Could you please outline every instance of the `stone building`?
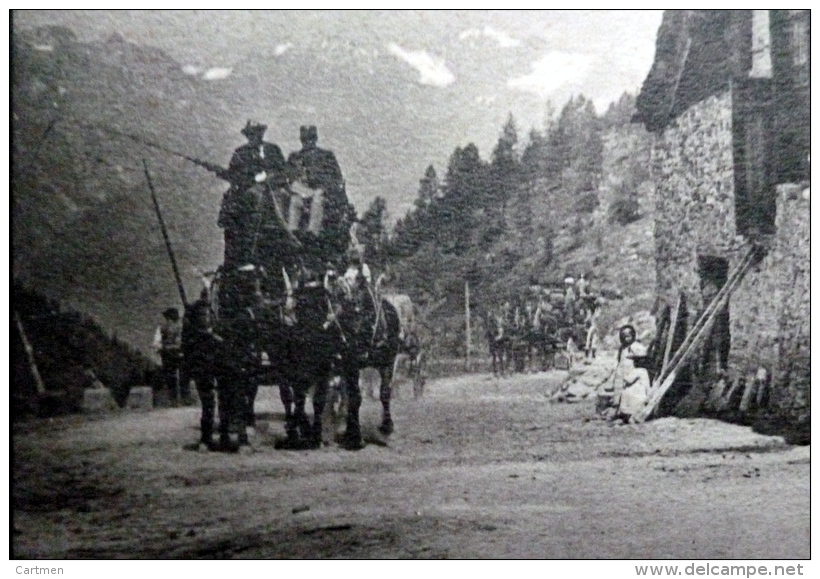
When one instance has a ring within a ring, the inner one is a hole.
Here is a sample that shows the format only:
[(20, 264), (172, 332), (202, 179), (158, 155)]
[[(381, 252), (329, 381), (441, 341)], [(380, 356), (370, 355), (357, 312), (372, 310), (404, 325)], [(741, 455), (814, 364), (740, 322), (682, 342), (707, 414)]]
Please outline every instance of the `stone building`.
[(752, 244), (761, 246), (760, 256), (717, 317), (710, 336), (661, 403), (660, 413), (696, 414), (720, 410), (786, 418), (791, 425), (808, 423), (810, 416), (810, 191), (809, 187), (810, 109), (810, 14), (808, 10), (666, 11), (658, 34), (654, 63), (638, 98), (636, 120), (653, 132), (652, 167), (656, 188), (657, 311), (669, 311), (683, 293), (685, 302), (676, 338), (679, 342)]

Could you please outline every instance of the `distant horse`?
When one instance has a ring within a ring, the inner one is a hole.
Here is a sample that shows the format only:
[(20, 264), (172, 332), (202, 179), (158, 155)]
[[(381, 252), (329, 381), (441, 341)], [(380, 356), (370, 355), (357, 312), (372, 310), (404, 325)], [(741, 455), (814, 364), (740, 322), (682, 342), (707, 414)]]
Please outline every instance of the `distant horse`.
[(561, 327), (556, 331), (555, 336), (557, 350), (562, 353), (566, 361), (567, 369), (571, 369), (574, 363), (577, 354), (584, 351), (586, 340), (586, 327), (582, 324), (572, 324)]
[(393, 371), (394, 377), (400, 364), (404, 363), (406, 370), (406, 374), (411, 381), (413, 386), (413, 392), (414, 398), (420, 398), (423, 394), (426, 378), (425, 374), (426, 362), (426, 354), (421, 341), (416, 332), (412, 330), (406, 330), (404, 338), (401, 342), (398, 356), (396, 358)]
[(507, 330), (505, 332), (505, 324), (503, 320), (500, 316), (495, 316), (489, 312), (485, 312), (484, 317), (484, 321), (485, 337), (488, 343), (490, 353), (492, 360), (492, 369), (494, 376), (504, 376), (506, 372), (506, 367), (510, 352), (510, 337)]
[(530, 347), (528, 330), (524, 324), (517, 326), (513, 326), (509, 329), (508, 336), (509, 334), (508, 350), (511, 363), (512, 371), (517, 373), (521, 373), (525, 372), (530, 354)]
[(557, 320), (555, 316), (548, 312), (543, 313), (539, 312), (535, 315), (532, 326), (528, 335), (531, 351), (531, 362), (535, 363), (537, 368), (542, 371), (550, 370), (554, 365), (556, 349), (556, 338), (555, 333), (557, 329)]

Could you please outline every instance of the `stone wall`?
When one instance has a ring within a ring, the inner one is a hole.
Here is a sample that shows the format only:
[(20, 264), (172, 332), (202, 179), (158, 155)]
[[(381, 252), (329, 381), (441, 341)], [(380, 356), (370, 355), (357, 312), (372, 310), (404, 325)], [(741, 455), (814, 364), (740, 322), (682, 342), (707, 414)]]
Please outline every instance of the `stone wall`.
[[(736, 233), (733, 165), (731, 92), (727, 91), (693, 105), (657, 137), (651, 156), (656, 185), (656, 232), (657, 304), (675, 304), (679, 290), (686, 294), (691, 325), (703, 307), (698, 268), (698, 255), (727, 259), (730, 273), (749, 248), (748, 242)], [(796, 185), (778, 186), (776, 233), (763, 260), (748, 273), (729, 301), (730, 327), (729, 382), (746, 381), (761, 368), (765, 369), (773, 387), (768, 406), (779, 413), (803, 420), (808, 415), (810, 371), (810, 327), (809, 192)]]
[(801, 422), (810, 416), (810, 335), (810, 190), (799, 185), (783, 185), (778, 188), (778, 206), (776, 243), (771, 257), (771, 263), (778, 273), (780, 304), (778, 315), (778, 335), (777, 350), (779, 354), (773, 377), (774, 393), (772, 404), (779, 412)]
[(679, 290), (687, 294), (689, 311), (701, 309), (697, 259), (699, 255), (710, 255), (731, 258), (736, 242), (732, 145), (732, 122), (731, 95), (729, 91), (697, 103), (669, 125), (662, 135), (657, 138), (652, 154), (652, 164), (656, 187), (656, 224), (655, 228), (657, 285), (657, 297), (665, 303), (674, 304)]

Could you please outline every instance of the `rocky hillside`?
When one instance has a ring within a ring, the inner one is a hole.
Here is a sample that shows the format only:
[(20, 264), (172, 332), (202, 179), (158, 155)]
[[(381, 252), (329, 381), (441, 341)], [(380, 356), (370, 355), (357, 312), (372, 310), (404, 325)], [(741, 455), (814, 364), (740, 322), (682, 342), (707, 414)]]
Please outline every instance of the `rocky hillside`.
[[(399, 223), (393, 237), (394, 251), (400, 254), (409, 238), (429, 236), (412, 253), (392, 263), (399, 288), (409, 292), (431, 319), (430, 338), (439, 352), (450, 357), (464, 355), (464, 288), (469, 281), (474, 315), (473, 343), (480, 352), (484, 350), (481, 314), (505, 301), (525, 297), (533, 285), (561, 287), (564, 277), (585, 274), (594, 291), (605, 298), (601, 324), (607, 334), (628, 320), (638, 323), (638, 331), (647, 337), (655, 327), (650, 315), (655, 293), (654, 189), (649, 170), (650, 134), (630, 122), (635, 100), (627, 94), (602, 117), (589, 112), (582, 99), (569, 102), (546, 136), (533, 132), (528, 142), (509, 147), (520, 166), (501, 182), (496, 178), (503, 172), (497, 154), (505, 139), (511, 144), (516, 143), (510, 123), (505, 128), (493, 158), (488, 162), (476, 161), (465, 174), (483, 174), (483, 185), (471, 188), (460, 183), (459, 162), (463, 164), (466, 149), (457, 149), (432, 201), (424, 201), (427, 180), (423, 180), (416, 212)], [(473, 199), (473, 209), (461, 211), (464, 196)], [(583, 137), (585, 125), (594, 127), (593, 138)], [(578, 149), (577, 155), (567, 160), (566, 150)], [(454, 219), (462, 224), (452, 228)], [(532, 161), (540, 153), (542, 161)]]

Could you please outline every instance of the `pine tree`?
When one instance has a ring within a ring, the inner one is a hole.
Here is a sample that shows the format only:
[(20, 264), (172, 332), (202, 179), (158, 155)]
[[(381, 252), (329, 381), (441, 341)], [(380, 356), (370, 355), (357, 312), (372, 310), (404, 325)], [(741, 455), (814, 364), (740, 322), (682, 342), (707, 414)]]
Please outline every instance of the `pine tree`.
[(472, 244), (474, 231), (486, 197), (486, 165), (481, 159), (477, 147), (471, 143), (463, 148), (456, 148), (450, 159), (443, 187), (444, 194), (438, 203), (433, 204), (434, 209), (432, 226), (439, 232), (439, 245), (443, 251), (464, 254)]
[(429, 165), (425, 172), (425, 176), (420, 181), (418, 196), (415, 202), (416, 208), (425, 208), (430, 206), (433, 201), (437, 198), (440, 192), (440, 184), (435, 170), (433, 165)]
[(502, 133), (492, 153), (489, 175), (490, 190), (489, 194), (491, 207), (497, 211), (497, 223), (502, 229), (505, 225), (507, 206), (520, 182), (519, 170), (520, 166), (516, 148), (517, 140), (517, 132), (513, 116), (510, 114), (503, 128)]
[(357, 232), (358, 241), (364, 245), (364, 252), (363, 259), (377, 269), (382, 270), (386, 264), (388, 253), (388, 230), (387, 221), (388, 215), (386, 201), (381, 196), (377, 196), (372, 202), (359, 221)]

